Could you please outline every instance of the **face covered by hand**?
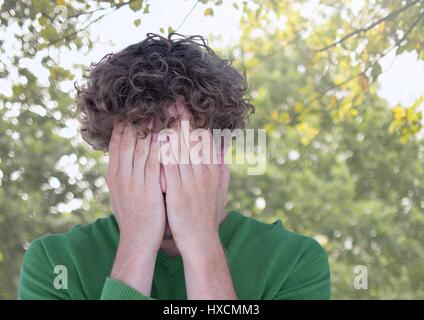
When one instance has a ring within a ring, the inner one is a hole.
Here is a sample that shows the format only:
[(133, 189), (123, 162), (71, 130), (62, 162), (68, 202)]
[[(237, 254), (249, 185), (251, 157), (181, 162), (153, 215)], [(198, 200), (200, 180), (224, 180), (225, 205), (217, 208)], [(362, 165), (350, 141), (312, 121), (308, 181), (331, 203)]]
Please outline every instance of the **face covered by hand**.
[[(184, 126), (181, 126), (181, 123), (189, 124), (191, 114), (183, 104), (178, 101), (168, 107), (167, 112), (167, 116), (172, 118), (179, 119), (171, 129), (176, 138), (174, 141), (177, 145), (178, 151), (175, 152), (181, 156), (182, 144), (186, 134), (191, 135), (192, 127), (185, 126), (188, 132), (183, 132)], [(225, 149), (225, 144), (221, 143), (221, 150), (217, 153), (218, 161), (215, 160), (215, 167), (219, 168), (220, 176), (220, 184), (222, 184), (222, 188), (220, 190), (225, 207), (227, 201), (227, 197), (230, 175), (228, 168), (224, 163)], [(171, 177), (166, 177), (164, 164), (160, 164), (160, 185), (165, 205), (166, 215), (166, 223), (164, 235), (164, 240), (169, 240), (173, 238), (169, 222), (167, 203), (167, 186), (169, 185)], [(156, 141), (161, 140), (162, 145), (163, 141), (168, 139), (163, 139), (163, 132), (157, 132), (159, 125), (154, 119), (152, 130), (154, 132), (152, 135), (152, 141)], [(192, 136), (191, 136), (186, 139), (189, 143), (187, 150), (190, 159), (190, 148), (193, 148), (197, 144), (202, 142)], [(178, 168), (184, 168), (191, 165), (194, 171), (198, 171), (197, 168), (204, 166), (204, 163), (192, 163), (188, 158), (189, 164), (183, 164)], [(226, 215), (226, 210), (220, 210), (217, 219), (218, 224), (222, 222)], [(206, 164), (213, 163), (212, 153), (208, 157), (203, 159)], [(208, 186), (206, 183), (204, 192), (208, 192)], [(193, 196), (192, 201), (197, 201), (201, 200), (194, 197)], [(177, 163), (182, 161), (181, 157), (179, 159), (175, 159)], [(178, 196), (182, 197), (185, 193), (181, 192)], [(211, 205), (207, 203), (203, 205)], [(210, 143), (213, 143), (212, 138)]]

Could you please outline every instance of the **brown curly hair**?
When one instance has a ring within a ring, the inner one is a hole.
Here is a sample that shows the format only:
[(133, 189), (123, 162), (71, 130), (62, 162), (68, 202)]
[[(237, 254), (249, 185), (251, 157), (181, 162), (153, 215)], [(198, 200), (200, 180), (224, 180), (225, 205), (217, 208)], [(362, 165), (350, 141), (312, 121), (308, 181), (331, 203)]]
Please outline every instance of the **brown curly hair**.
[(254, 106), (249, 103), (245, 96), (247, 89), (247, 83), (244, 77), (232, 67), (230, 61), (217, 56), (202, 36), (183, 36), (172, 32), (167, 38), (156, 34), (148, 33), (146, 39), (130, 46), (117, 53), (106, 54), (98, 63), (92, 63), (85, 81), (82, 85), (75, 84), (77, 91), (76, 106), (83, 139), (95, 149), (107, 151), (113, 127), (118, 121), (130, 121), (140, 130), (145, 133), (148, 124), (153, 117), (163, 128), (170, 127), (173, 118), (167, 118), (164, 111), (178, 100), (184, 104), (192, 114), (190, 121), (193, 128), (234, 129), (244, 127), (247, 116), (254, 111)]

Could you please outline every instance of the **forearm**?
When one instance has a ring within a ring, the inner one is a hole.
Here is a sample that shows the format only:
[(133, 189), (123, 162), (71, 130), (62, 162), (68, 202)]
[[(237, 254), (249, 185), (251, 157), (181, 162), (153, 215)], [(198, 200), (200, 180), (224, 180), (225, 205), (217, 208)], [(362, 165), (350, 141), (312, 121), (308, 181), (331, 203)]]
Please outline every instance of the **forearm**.
[(150, 296), (158, 248), (142, 244), (138, 245), (133, 243), (120, 242), (115, 259), (111, 274), (111, 278), (118, 280), (147, 296)]
[(202, 247), (182, 255), (183, 259), (187, 294), (187, 299), (228, 300), (233, 300), (237, 298), (226, 259), (225, 253), (221, 244), (218, 236), (213, 240), (208, 242)]
[[(107, 184), (110, 192), (111, 204), (119, 226), (120, 240), (110, 278), (117, 281), (111, 283), (112, 289), (116, 282), (120, 282), (146, 296), (150, 295), (157, 254), (162, 239), (165, 226), (165, 208), (160, 183), (160, 164), (157, 156), (159, 148), (158, 142), (152, 141), (151, 132), (146, 136), (141, 136), (135, 126), (131, 122), (121, 121), (113, 127), (112, 135), (109, 145), (109, 162)], [(152, 129), (153, 124), (151, 120), (148, 129)]]

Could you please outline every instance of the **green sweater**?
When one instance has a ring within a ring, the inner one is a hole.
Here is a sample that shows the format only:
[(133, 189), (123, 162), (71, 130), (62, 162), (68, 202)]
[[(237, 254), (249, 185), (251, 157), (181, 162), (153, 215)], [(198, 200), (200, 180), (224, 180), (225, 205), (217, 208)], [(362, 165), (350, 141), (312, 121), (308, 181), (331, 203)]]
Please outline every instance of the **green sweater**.
[[(108, 277), (113, 265), (119, 239), (119, 229), (114, 216), (110, 215), (86, 226), (78, 225), (66, 234), (47, 235), (33, 241), (25, 254), (20, 276), (18, 294), (18, 299), (131, 299), (135, 300), (152, 299), (186, 299), (186, 292), (182, 257), (178, 256), (171, 257), (159, 250), (156, 262), (151, 296), (146, 296), (121, 282)], [(316, 240), (286, 230), (279, 220), (270, 225), (231, 211), (219, 228), (219, 235), (224, 248), (238, 299), (330, 299), (330, 271), (326, 253)], [(63, 279), (67, 275), (67, 283)], [(65, 266), (67, 274), (63, 272)]]

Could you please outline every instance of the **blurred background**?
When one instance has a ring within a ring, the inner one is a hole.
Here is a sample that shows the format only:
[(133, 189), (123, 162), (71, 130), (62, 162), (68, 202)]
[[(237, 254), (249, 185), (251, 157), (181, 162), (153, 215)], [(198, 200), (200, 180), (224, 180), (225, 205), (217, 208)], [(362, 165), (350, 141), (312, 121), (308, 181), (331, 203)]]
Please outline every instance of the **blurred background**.
[[(89, 223), (97, 218), (111, 213), (105, 181), (107, 157), (101, 152), (91, 150), (80, 138), (74, 107), (74, 81), (80, 81), (91, 62), (96, 62), (106, 54), (142, 40), (149, 31), (166, 35), (173, 30), (186, 35), (199, 34), (208, 37), (210, 45), (248, 76), (250, 97), (257, 109), (249, 122), (249, 128), (265, 128), (267, 132), (267, 171), (261, 176), (247, 176), (244, 168), (232, 166), (232, 178), (228, 209), (235, 209), (266, 222), (281, 219), (286, 228), (314, 237), (327, 250), (331, 264), (333, 299), (424, 299), (424, 151), (422, 121), (424, 85), (424, 0), (248, 0), (244, 1), (212, 0), (120, 0), (107, 1), (53, 0), (0, 1), (0, 299), (15, 299), (19, 270), (25, 250), (33, 239), (47, 233), (65, 232), (77, 223)], [(358, 276), (362, 277), (362, 286), (358, 287)]]

